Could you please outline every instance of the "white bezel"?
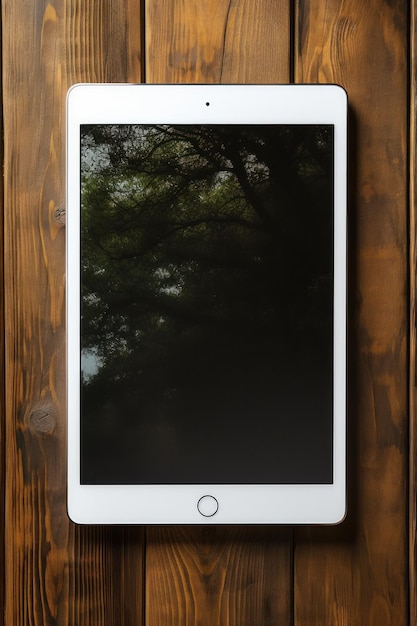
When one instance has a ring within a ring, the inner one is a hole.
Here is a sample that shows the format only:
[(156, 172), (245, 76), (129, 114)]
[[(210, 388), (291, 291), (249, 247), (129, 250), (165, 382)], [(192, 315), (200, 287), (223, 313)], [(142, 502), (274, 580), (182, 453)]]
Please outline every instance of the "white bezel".
[[(195, 85), (75, 85), (69, 91), (67, 101), (67, 334), (68, 408), (68, 514), (77, 523), (104, 524), (337, 524), (344, 518), (346, 506), (346, 228), (347, 148), (347, 98), (344, 89), (333, 85), (265, 85), (261, 86)], [(94, 485), (80, 485), (80, 241), (80, 124), (141, 123), (212, 124), (216, 123), (263, 124), (334, 124), (334, 167), (334, 394), (334, 483), (329, 485)], [(197, 503), (203, 495), (213, 495), (219, 503), (217, 514), (205, 518), (198, 510)]]

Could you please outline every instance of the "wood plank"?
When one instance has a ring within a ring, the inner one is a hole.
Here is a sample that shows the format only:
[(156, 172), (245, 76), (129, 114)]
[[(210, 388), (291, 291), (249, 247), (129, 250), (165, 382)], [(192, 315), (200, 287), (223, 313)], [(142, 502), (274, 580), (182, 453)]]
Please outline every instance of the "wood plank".
[[(0, 626), (4, 626), (4, 613), (3, 609), (5, 600), (4, 594), (5, 582), (5, 510), (4, 506), (5, 490), (5, 397), (5, 373), (4, 369), (5, 349), (4, 291), (4, 253), (3, 249), (4, 233), (4, 186), (3, 177), (0, 177), (0, 501), (2, 504), (0, 507)], [(1, 90), (1, 96), (0, 146), (1, 164), (4, 168), (3, 132), (2, 97), (2, 91)], [(2, 75), (2, 69), (0, 69), (0, 79)]]
[[(291, 624), (292, 584), (291, 555), (291, 530), (281, 529), (196, 527), (176, 529), (152, 528), (147, 531), (146, 570), (146, 606), (148, 626), (178, 626), (188, 624), (203, 626), (245, 626), (281, 624)], [(227, 0), (175, 1), (146, 2), (146, 78), (147, 82), (257, 83), (288, 82), (290, 77), (290, 6), (287, 0), (261, 0), (255, 3), (249, 0), (233, 4)]]
[(123, 527), (95, 527), (89, 526), (77, 527), (71, 524), (69, 530), (69, 544), (71, 551), (68, 561), (68, 586), (62, 599), (67, 601), (66, 615), (61, 624), (81, 626), (141, 626), (144, 609), (143, 604), (143, 529)]
[(350, 194), (350, 289), (349, 476), (349, 509), (347, 521), (338, 528), (297, 531), (295, 539), (295, 622), (297, 626), (365, 624), (369, 626), (404, 625), (408, 623), (407, 494), (408, 333), (407, 276), (407, 3), (400, 1), (371, 0), (366, 3), (359, 0), (330, 0), (321, 4), (297, 0), (297, 47), (299, 54), (295, 62), (296, 82), (336, 82), (345, 86), (349, 95), (351, 111)]
[(65, 269), (65, 92), (74, 81), (140, 81), (140, 1), (122, 0), (115, 5), (102, 0), (92, 3), (81, 0), (57, 0), (48, 4), (42, 1), (6, 0), (2, 3), (3, 33), (5, 164), (5, 199), (8, 209), (5, 217), (6, 397), (6, 596), (5, 623), (15, 626), (100, 625), (118, 624), (139, 626), (142, 621), (141, 591), (142, 585), (142, 531), (76, 527), (68, 521), (66, 512)]
[(417, 291), (417, 217), (416, 213), (417, 201), (417, 86), (417, 18), (415, 2), (411, 2), (410, 12), (410, 128), (409, 135), (410, 157), (410, 261), (409, 269), (410, 273), (410, 416), (409, 449), (410, 453), (409, 466), (409, 558), (410, 624), (417, 624), (417, 483), (417, 327), (416, 307)]
[(290, 0), (242, 0), (236, 3), (225, 0), (202, 0), (198, 2), (187, 0), (162, 0), (155, 2), (148, 0), (145, 5), (146, 27), (146, 81), (154, 83), (263, 83), (288, 82), (290, 75)]

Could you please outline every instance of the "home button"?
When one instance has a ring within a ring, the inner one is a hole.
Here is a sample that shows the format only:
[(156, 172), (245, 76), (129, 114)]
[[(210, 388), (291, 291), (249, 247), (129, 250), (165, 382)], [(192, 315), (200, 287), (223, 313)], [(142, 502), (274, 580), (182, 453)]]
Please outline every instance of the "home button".
[(210, 517), (214, 516), (217, 512), (219, 507), (218, 501), (213, 496), (209, 495), (203, 495), (199, 500), (197, 504), (197, 508), (200, 514), (206, 517)]

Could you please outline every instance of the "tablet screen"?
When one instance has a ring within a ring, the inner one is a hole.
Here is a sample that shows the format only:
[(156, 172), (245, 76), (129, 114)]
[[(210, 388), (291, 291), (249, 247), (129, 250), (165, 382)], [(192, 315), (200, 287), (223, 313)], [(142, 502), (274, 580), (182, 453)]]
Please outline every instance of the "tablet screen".
[(80, 125), (81, 211), (80, 313), (81, 317), (80, 391), (81, 484), (331, 484), (333, 477), (334, 131), (333, 124), (104, 124)]

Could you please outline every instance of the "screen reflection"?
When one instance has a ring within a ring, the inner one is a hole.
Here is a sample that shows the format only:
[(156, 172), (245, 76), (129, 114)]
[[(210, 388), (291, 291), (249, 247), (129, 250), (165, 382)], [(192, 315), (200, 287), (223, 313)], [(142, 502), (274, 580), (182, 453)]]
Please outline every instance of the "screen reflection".
[(81, 132), (81, 479), (84, 484), (257, 483), (332, 483), (333, 289), (333, 127), (329, 125), (184, 126), (168, 125), (84, 125)]

